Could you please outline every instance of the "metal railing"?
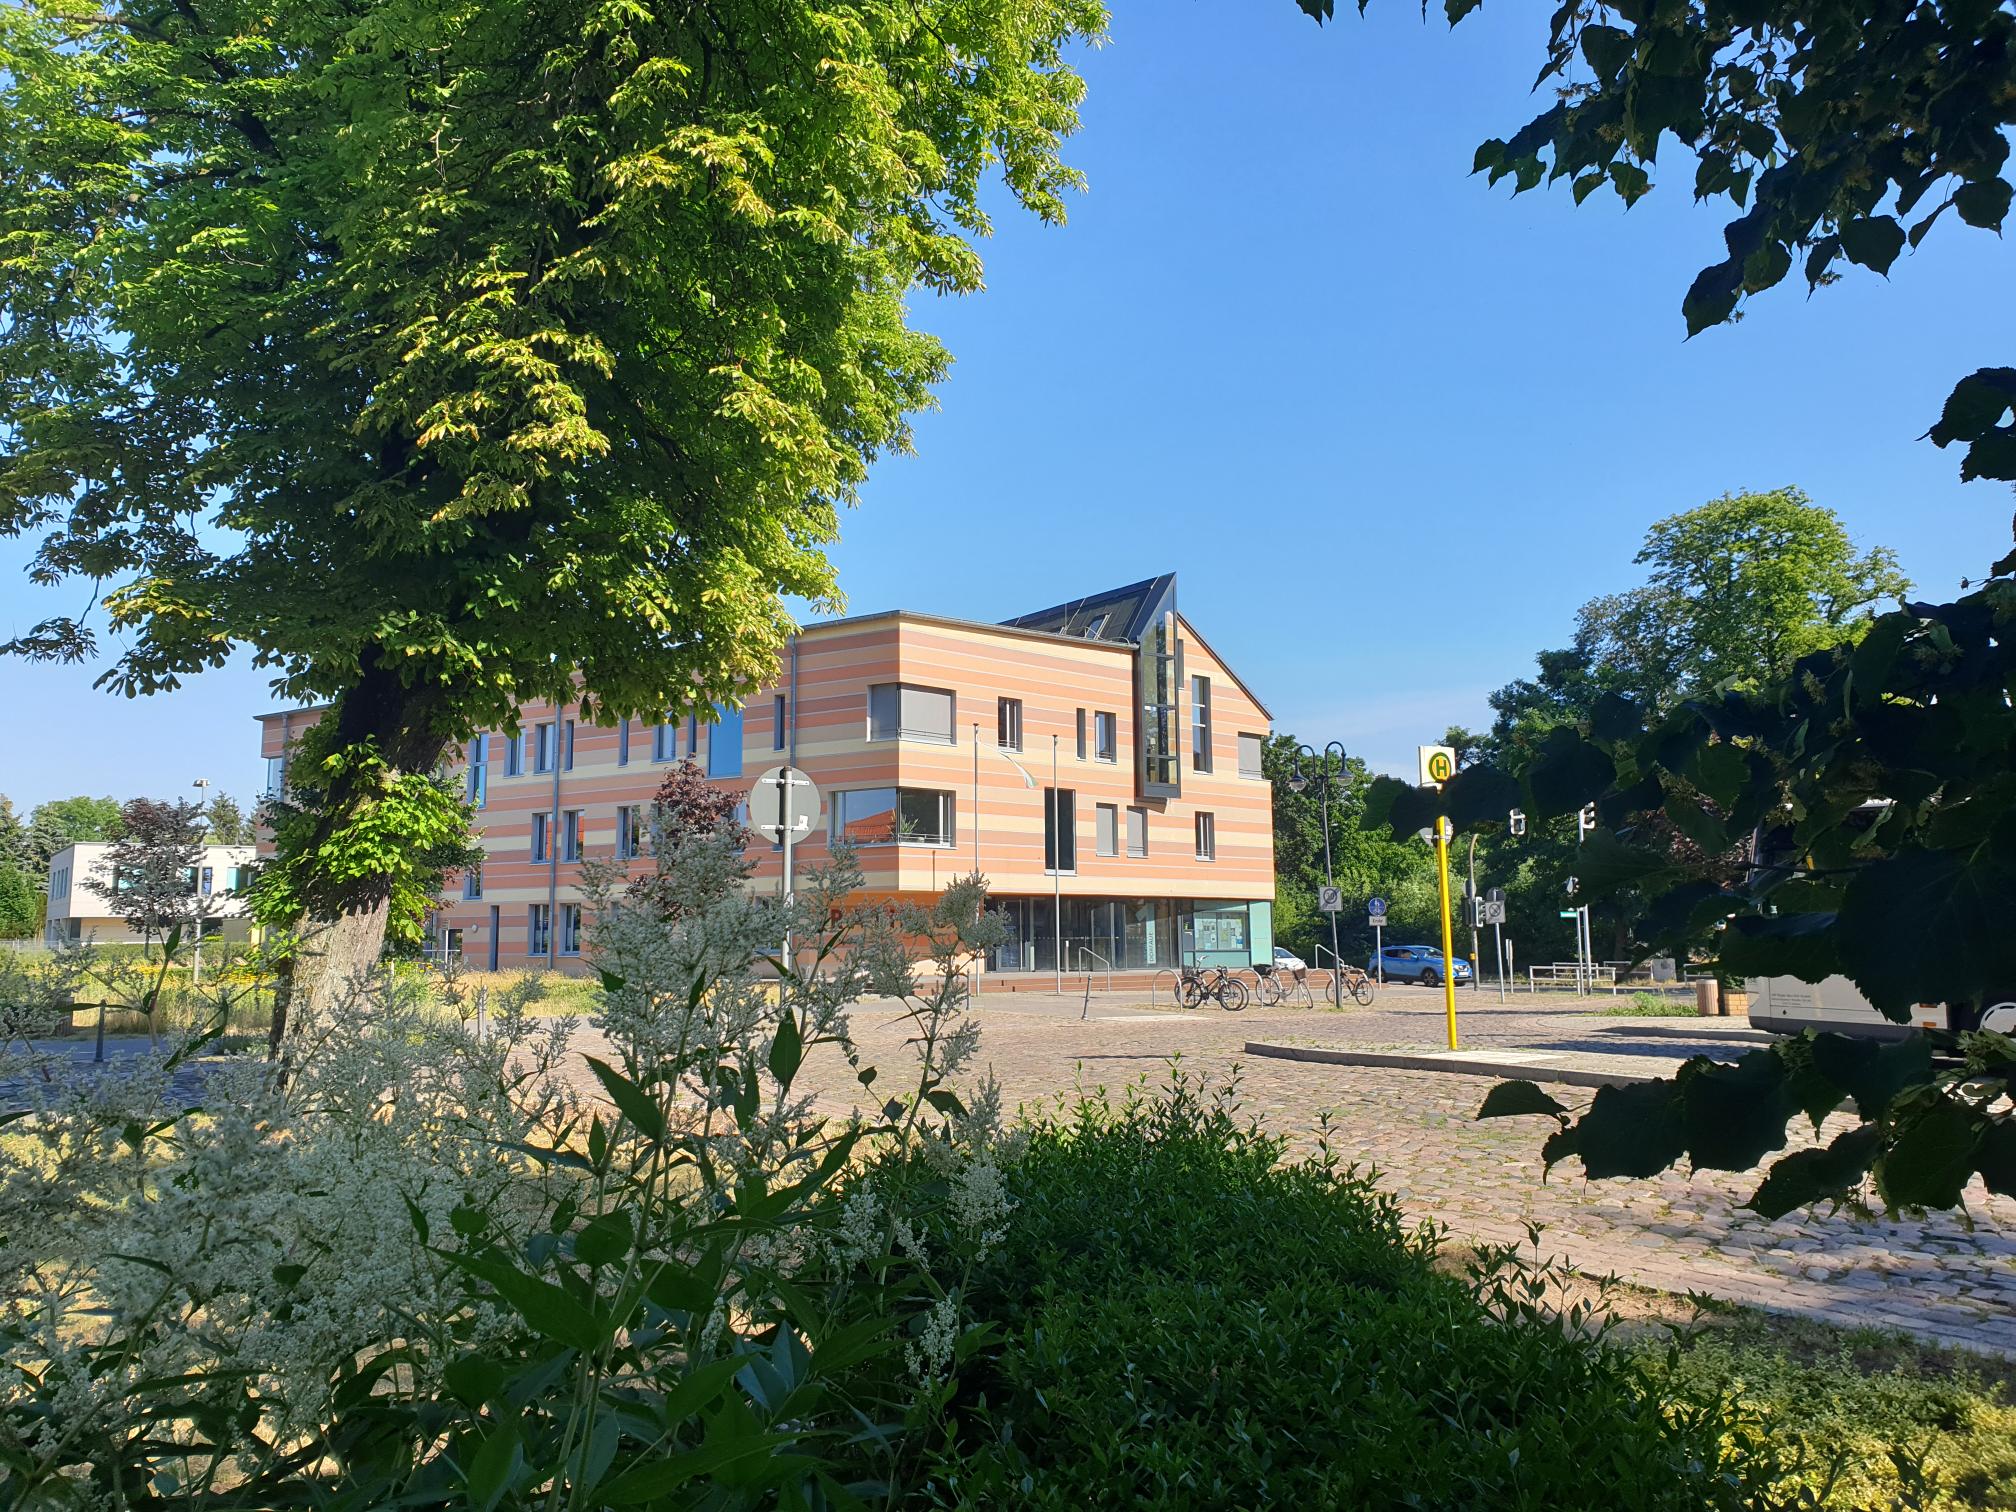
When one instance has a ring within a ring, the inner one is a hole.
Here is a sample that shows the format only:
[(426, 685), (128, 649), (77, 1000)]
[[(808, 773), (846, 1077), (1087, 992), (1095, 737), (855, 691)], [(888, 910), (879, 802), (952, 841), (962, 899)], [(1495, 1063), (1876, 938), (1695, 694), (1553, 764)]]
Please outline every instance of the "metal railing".
[(1330, 950), (1319, 941), (1315, 947), (1315, 951), (1319, 968), (1323, 954), (1330, 954), (1333, 964), (1330, 972), (1331, 984), (1330, 998), (1334, 1005), (1341, 1008), (1343, 995), (1342, 985), (1344, 964), (1341, 958), (1334, 950)]
[[(1112, 964), (1108, 959), (1082, 945), (1076, 947), (1079, 957), (1100, 962), (1106, 969), (1106, 990), (1112, 992)], [(1081, 1008), (1081, 1020), (1089, 1017), (1089, 1004), (1093, 978), (1093, 973), (1088, 970), (1085, 974), (1084, 998)]]
[(1616, 967), (1607, 965), (1582, 965), (1571, 962), (1528, 967), (1529, 989), (1537, 993), (1543, 983), (1557, 987), (1565, 982), (1579, 993), (1585, 990), (1593, 992), (1598, 985), (1607, 985), (1614, 997), (1618, 990), (1618, 973)]

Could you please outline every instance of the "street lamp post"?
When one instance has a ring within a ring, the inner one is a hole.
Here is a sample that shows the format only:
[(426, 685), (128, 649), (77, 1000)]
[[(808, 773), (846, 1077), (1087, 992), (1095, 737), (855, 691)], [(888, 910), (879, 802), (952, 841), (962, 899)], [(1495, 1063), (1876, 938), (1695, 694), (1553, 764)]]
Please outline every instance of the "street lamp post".
[[(1314, 749), (1305, 744), (1297, 746), (1294, 771), (1289, 779), (1289, 789), (1299, 794), (1307, 788), (1309, 781), (1303, 770), (1302, 760), (1321, 761), (1322, 765), (1316, 778), (1322, 819), (1326, 889), (1334, 889), (1329, 810), (1332, 786), (1331, 753), (1335, 752), (1337, 774), (1342, 775), (1346, 758), (1345, 750), (1341, 743), (1333, 740), (1324, 747), (1320, 757)], [(1332, 984), (1333, 1002), (1340, 1007), (1342, 1002), (1341, 958), (1336, 910), (1329, 910), (1332, 939)]]

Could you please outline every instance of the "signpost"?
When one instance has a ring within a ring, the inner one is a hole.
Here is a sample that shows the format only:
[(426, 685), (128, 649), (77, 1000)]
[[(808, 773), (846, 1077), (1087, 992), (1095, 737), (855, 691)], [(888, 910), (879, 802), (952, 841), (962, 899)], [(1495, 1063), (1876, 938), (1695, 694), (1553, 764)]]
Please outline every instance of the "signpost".
[(1326, 913), (1336, 913), (1342, 911), (1342, 889), (1334, 886), (1323, 886), (1318, 888), (1319, 898), (1319, 911)]
[(1506, 962), (1502, 927), (1506, 918), (1506, 898), (1503, 888), (1493, 887), (1484, 894), (1481, 904), (1481, 921), (1493, 927), (1499, 994), (1502, 1003), (1506, 996)]
[[(1447, 814), (1438, 814), (1433, 827), (1433, 843), (1436, 855), (1441, 923), (1442, 966), (1448, 1045), (1451, 1050), (1458, 1049), (1453, 939), (1448, 848), (1453, 829)], [(1421, 786), (1439, 789), (1455, 775), (1456, 751), (1449, 745), (1425, 745), (1418, 748)]]
[[(809, 836), (820, 815), (821, 798), (815, 783), (805, 772), (785, 764), (766, 770), (754, 783), (748, 801), (749, 827), (782, 845), (781, 893), (787, 910), (794, 899), (793, 859), (795, 842)], [(796, 973), (788, 922), (783, 943), (783, 958), (787, 968)]]
[(1383, 964), (1383, 930), (1387, 909), (1386, 900), (1372, 896), (1367, 903), (1368, 922), (1375, 935), (1375, 959), (1378, 981), (1382, 986), (1385, 982)]

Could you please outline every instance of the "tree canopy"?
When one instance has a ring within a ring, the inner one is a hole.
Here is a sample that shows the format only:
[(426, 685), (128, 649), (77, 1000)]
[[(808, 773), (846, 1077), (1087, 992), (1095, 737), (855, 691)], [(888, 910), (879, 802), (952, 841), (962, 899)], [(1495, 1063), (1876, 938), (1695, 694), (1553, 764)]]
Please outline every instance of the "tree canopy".
[[(927, 0), (897, 7), (824, 0), (720, 0), (678, 7), (596, 0), (496, 6), (391, 0), (267, 7), (238, 0), (27, 0), (0, 13), (0, 533), (38, 536), (37, 580), (90, 579), (124, 647), (100, 681), (128, 694), (159, 692), (247, 647), (284, 697), (333, 700), (309, 756), (325, 763), (321, 830), (293, 838), (327, 857), (399, 773), (426, 774), (449, 744), (481, 728), (511, 727), (527, 699), (580, 700), (589, 717), (647, 717), (732, 699), (768, 675), (791, 625), (786, 596), (830, 606), (839, 598), (824, 548), (874, 458), (910, 444), (909, 418), (947, 371), (947, 351), (905, 320), (910, 294), (978, 289), (983, 183), (996, 171), (1021, 207), (1056, 222), (1078, 177), (1059, 157), (1083, 89), (1062, 51), (1105, 26), (1097, 0)], [(81, 615), (48, 619), (5, 649), (75, 659), (96, 649), (95, 628)], [(360, 888), (307, 902), (322, 919), (382, 910), (389, 884), (360, 870)]]
[[(1688, 150), (1694, 197), (1726, 201), (1737, 212), (1724, 227), (1724, 252), (1700, 271), (1681, 301), (1687, 335), (1739, 317), (1743, 300), (1779, 285), (1798, 268), (1811, 291), (1838, 281), (1850, 265), (1886, 276), (1907, 247), (1917, 248), (1941, 221), (1999, 233), (2011, 206), (2008, 129), (2016, 125), (2016, 11), (1995, 0), (1631, 0), (1563, 0), (1553, 12), (1535, 88), (1547, 87), (1552, 103), (1516, 132), (1479, 145), (1474, 169), (1521, 192), (1567, 178), (1578, 203), (1601, 191), (1630, 204), (1653, 190), (1668, 136)], [(1964, 446), (1961, 477), (2016, 480), (2016, 367), (1991, 367), (1963, 377), (1928, 433), (1935, 444)], [(1484, 0), (1443, 0), (1451, 26), (1479, 8)], [(1319, 24), (1335, 15), (1335, 0), (1297, 0)]]

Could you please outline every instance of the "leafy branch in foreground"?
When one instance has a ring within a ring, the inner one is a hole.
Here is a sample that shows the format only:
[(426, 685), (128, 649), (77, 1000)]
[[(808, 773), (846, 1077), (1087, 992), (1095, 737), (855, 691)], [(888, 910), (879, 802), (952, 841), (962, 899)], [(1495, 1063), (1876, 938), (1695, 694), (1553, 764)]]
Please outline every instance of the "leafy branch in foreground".
[(1820, 1033), (1751, 1053), (1732, 1067), (1693, 1062), (1674, 1078), (1600, 1093), (1578, 1121), (1527, 1093), (1493, 1093), (1486, 1115), (1543, 1111), (1564, 1118), (1546, 1158), (1577, 1154), (1591, 1175), (1649, 1175), (1687, 1156), (1698, 1166), (1742, 1170), (1784, 1146), (1786, 1125), (1801, 1113), (1817, 1120), (1852, 1103), (1859, 1125), (1821, 1153), (1790, 1155), (1773, 1167), (1754, 1204), (1778, 1213), (1819, 1198), (1864, 1201), (1867, 1188), (1889, 1209), (1956, 1205), (1976, 1172), (1993, 1192), (2016, 1193), (2010, 1117), (2016, 1046), (1979, 1026), (1985, 1007), (2016, 999), (2016, 732), (2016, 582), (2001, 577), (1951, 604), (1911, 604), (1878, 618), (1859, 642), (1809, 654), (1780, 682), (1688, 699), (1654, 720), (1629, 699), (1606, 694), (1584, 722), (1552, 730), (1519, 776), (1484, 765), (1460, 771), (1440, 794), (1383, 779), (1368, 797), (1368, 811), (1408, 834), (1439, 808), (1461, 825), (1499, 819), (1509, 805), (1550, 816), (1593, 804), (1599, 823), (1578, 864), (1584, 885), (1598, 896), (1631, 889), (1650, 900), (1633, 921), (1635, 953), (1703, 954), (1723, 978), (1846, 976), (1883, 1015), (1904, 1026), (1916, 1004), (1944, 1004), (1949, 1027), (1879, 1048)]

